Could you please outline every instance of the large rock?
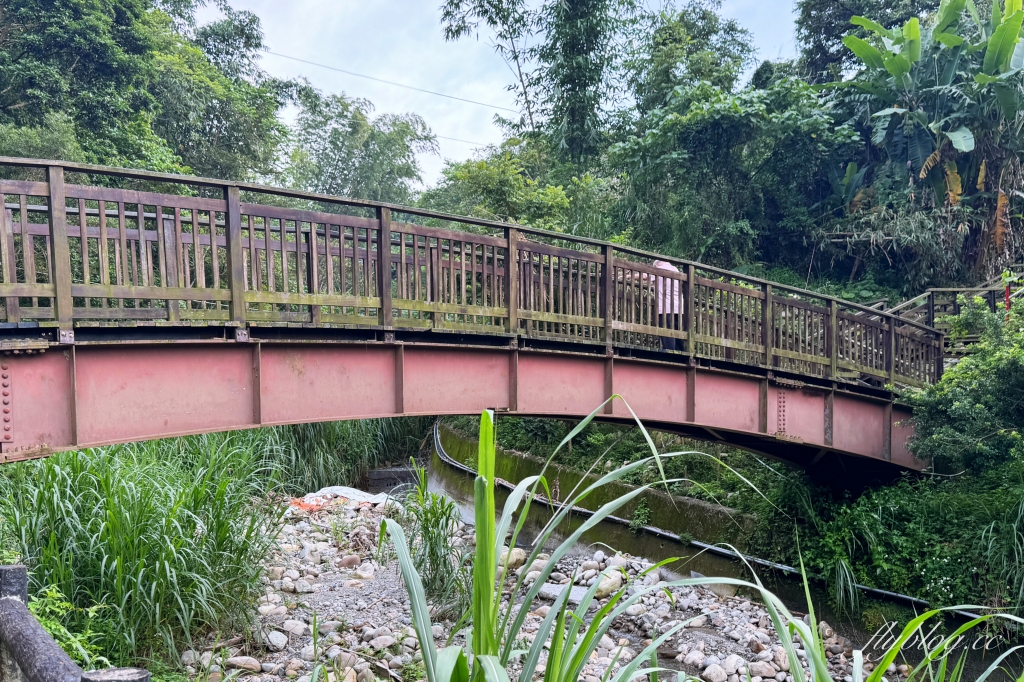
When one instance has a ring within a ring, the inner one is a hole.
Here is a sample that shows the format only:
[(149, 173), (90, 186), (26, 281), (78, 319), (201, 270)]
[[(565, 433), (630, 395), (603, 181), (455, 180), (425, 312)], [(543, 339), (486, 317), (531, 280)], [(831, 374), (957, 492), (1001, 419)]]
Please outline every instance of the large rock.
[(647, 611), (646, 607), (642, 604), (637, 603), (629, 606), (625, 611), (626, 615), (635, 617), (643, 614)]
[(311, 629), (305, 622), (294, 620), (284, 620), (282, 627), (287, 633), (300, 637), (311, 633)]
[(602, 577), (595, 595), (595, 599), (602, 599), (618, 591), (622, 586), (622, 575), (620, 571), (616, 570), (610, 572)]
[(314, 661), (316, 658), (316, 651), (313, 645), (309, 644), (301, 649), (299, 656), (301, 660), (306, 661)]
[(629, 560), (620, 554), (614, 556), (607, 559), (606, 566), (609, 567), (627, 567), (629, 563)]
[(778, 671), (772, 664), (766, 661), (754, 661), (747, 664), (748, 672), (751, 676), (766, 678), (774, 678)]
[(321, 635), (328, 635), (338, 630), (344, 624), (340, 621), (331, 620), (322, 622), (318, 626), (318, 630)]
[(383, 635), (370, 640), (368, 644), (372, 648), (376, 650), (381, 650), (393, 646), (397, 641), (393, 636)]
[(199, 660), (199, 655), (196, 651), (192, 650), (185, 650), (181, 655), (181, 661), (182, 665), (187, 667), (192, 666), (194, 667)]
[(361, 560), (359, 556), (354, 554), (349, 554), (338, 560), (337, 564), (339, 568), (356, 568), (361, 564)]
[(704, 653), (698, 650), (693, 650), (688, 653), (682, 661), (686, 665), (697, 667), (701, 667), (705, 657)]
[(295, 589), (296, 593), (303, 594), (310, 593), (314, 592), (314, 588), (308, 581), (304, 579), (299, 579), (295, 584)]
[(274, 630), (267, 633), (264, 639), (266, 645), (269, 650), (275, 652), (283, 651), (288, 646), (288, 637), (284, 633)]
[(510, 570), (515, 570), (525, 563), (527, 556), (526, 552), (520, 548), (512, 548), (511, 550), (503, 551), (498, 562), (498, 566), (505, 566), (506, 558), (508, 562), (507, 567)]
[(262, 668), (260, 662), (254, 658), (246, 656), (237, 656), (235, 657), (228, 658), (225, 664), (228, 669), (246, 670), (252, 672), (262, 672)]
[(353, 577), (360, 580), (373, 580), (375, 570), (373, 566), (370, 562), (365, 562), (357, 568), (353, 573)]
[(354, 653), (348, 652), (342, 650), (337, 654), (335, 662), (337, 667), (341, 669), (354, 668), (357, 664), (359, 660), (358, 656)]
[(725, 682), (729, 677), (721, 666), (717, 664), (707, 666), (701, 675), (701, 678), (707, 682)]
[(773, 664), (781, 671), (786, 672), (790, 670), (790, 664), (788, 656), (784, 648), (782, 647), (777, 647), (774, 650)]
[(732, 675), (736, 673), (738, 669), (746, 665), (746, 660), (735, 654), (727, 656), (721, 665), (724, 670), (728, 675)]
[(557, 599), (565, 589), (570, 589), (570, 593), (568, 599), (569, 603), (578, 605), (586, 594), (587, 588), (580, 586), (558, 585), (550, 583), (544, 583), (540, 589), (539, 596), (544, 599), (553, 600)]

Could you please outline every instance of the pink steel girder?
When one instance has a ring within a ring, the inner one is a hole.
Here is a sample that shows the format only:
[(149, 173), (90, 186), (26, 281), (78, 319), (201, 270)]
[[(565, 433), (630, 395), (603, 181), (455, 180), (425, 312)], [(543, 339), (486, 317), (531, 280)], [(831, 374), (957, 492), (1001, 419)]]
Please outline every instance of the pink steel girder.
[[(4, 426), (0, 462), (42, 457), (58, 451), (158, 438), (283, 424), (400, 416), (473, 414), (487, 408), (515, 414), (579, 419), (613, 394), (621, 395), (647, 425), (729, 443), (811, 467), (826, 459), (919, 470), (926, 465), (907, 451), (909, 410), (893, 403), (891, 393), (857, 393), (832, 384), (812, 385), (776, 377), (655, 359), (506, 346), (445, 346), (434, 343), (354, 341), (342, 342), (255, 341), (246, 344), (210, 340), (187, 342), (120, 342), (86, 343), (0, 356)], [(626, 404), (616, 400), (601, 417), (622, 422), (631, 420)]]

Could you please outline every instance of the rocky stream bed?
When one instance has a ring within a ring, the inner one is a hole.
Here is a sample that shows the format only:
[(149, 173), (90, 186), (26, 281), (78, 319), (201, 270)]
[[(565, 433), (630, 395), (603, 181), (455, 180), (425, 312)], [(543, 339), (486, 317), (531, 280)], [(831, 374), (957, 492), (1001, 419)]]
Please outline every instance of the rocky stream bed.
[[(411, 623), (409, 602), (395, 559), (381, 565), (375, 560), (381, 519), (401, 508), (396, 502), (345, 489), (333, 487), (293, 501), (262, 580), (266, 590), (259, 600), (256, 628), (252, 632), (183, 652), (182, 662), (191, 676), (217, 682), (229, 675), (253, 682), (311, 681), (311, 673), (318, 662), (327, 666), (329, 682), (371, 682), (375, 679), (416, 682), (423, 678), (419, 645)], [(616, 668), (633, 659), (656, 635), (683, 621), (687, 624), (658, 650), (659, 665), (675, 668), (707, 682), (777, 682), (794, 682), (793, 671), (765, 609), (755, 601), (734, 594), (725, 586), (672, 587), (643, 598), (615, 621), (584, 670), (584, 682), (601, 682), (609, 667)], [(520, 637), (531, 640), (554, 599), (564, 588), (580, 592), (600, 579), (598, 595), (604, 597), (634, 580), (650, 585), (665, 581), (658, 568), (641, 578), (636, 577), (651, 566), (645, 559), (600, 551), (576, 553), (558, 562), (526, 620)], [(834, 680), (850, 682), (852, 643), (833, 632), (826, 623), (819, 623)], [(522, 566), (527, 553), (514, 547), (508, 563), (531, 582), (548, 558), (544, 555), (529, 567)], [(431, 627), (438, 647), (446, 644), (455, 623), (440, 620)], [(474, 527), (461, 524), (452, 542), (467, 547), (474, 543)], [(889, 682), (904, 678), (907, 668), (892, 666), (885, 672)], [(465, 645), (466, 630), (451, 637), (453, 643)], [(508, 668), (513, 680), (522, 670), (514, 661)], [(806, 657), (797, 638), (794, 645), (806, 667)], [(544, 657), (535, 675), (543, 674)]]

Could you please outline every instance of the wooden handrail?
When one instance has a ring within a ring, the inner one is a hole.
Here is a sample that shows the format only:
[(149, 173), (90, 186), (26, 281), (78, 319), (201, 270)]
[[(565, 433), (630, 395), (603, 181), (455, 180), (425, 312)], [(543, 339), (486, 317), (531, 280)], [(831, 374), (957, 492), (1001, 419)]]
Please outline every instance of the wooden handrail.
[[(6, 207), (7, 216), (18, 212), (20, 223), (5, 224), (0, 246), (5, 266), (0, 296), (21, 319), (55, 319), (64, 341), (73, 342), (74, 326), (86, 320), (166, 320), (171, 324), (209, 320), (237, 325), (283, 323), (459, 330), (658, 348), (662, 338), (680, 340), (684, 346), (668, 345), (692, 356), (720, 357), (730, 361), (849, 380), (849, 367), (862, 368), (860, 376), (874, 380), (884, 366), (888, 378), (910, 384), (935, 381), (934, 354), (941, 351), (943, 334), (923, 323), (865, 305), (641, 249), (519, 225), (416, 208), (247, 183), (66, 162), (0, 157), (0, 165), (42, 169), (48, 182), (4, 181), (6, 193), (21, 197)], [(66, 171), (215, 189), (223, 199), (63, 185)], [(38, 275), (17, 283), (14, 248), (7, 231), (46, 240), (47, 266), (53, 274), (45, 283), (57, 287), (48, 307), (39, 305)], [(373, 218), (242, 202), (242, 192), (369, 210)], [(485, 228), (489, 236), (395, 221), (395, 214)], [(41, 232), (29, 216), (46, 212), (50, 229)], [(156, 288), (163, 291), (161, 298), (128, 298)], [(26, 201), (44, 191), (49, 205)], [(32, 293), (32, 306), (17, 305), (26, 292)], [(666, 262), (678, 272), (657, 268), (652, 261)], [(67, 207), (66, 193), (78, 205)]]

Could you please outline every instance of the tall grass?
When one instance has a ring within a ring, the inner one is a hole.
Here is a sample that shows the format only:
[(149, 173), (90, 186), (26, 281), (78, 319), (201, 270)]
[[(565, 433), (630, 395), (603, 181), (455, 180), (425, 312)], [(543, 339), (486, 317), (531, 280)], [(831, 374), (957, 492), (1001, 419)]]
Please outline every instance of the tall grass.
[[(493, 414), (485, 411), (481, 417), (478, 471), (474, 491), (477, 527), (472, 606), (469, 610), (472, 648), (469, 654), (457, 645), (438, 650), (434, 645), (423, 583), (411, 556), (402, 527), (390, 519), (385, 522), (394, 544), (403, 578), (410, 595), (412, 614), (429, 682), (508, 682), (507, 668), (513, 657), (524, 656), (519, 682), (531, 682), (539, 664), (544, 664), (544, 682), (576, 682), (612, 621), (642, 597), (665, 588), (729, 583), (759, 595), (798, 681), (831, 682), (827, 657), (805, 577), (804, 584), (810, 622), (796, 616), (755, 577), (755, 582), (726, 578), (692, 578), (651, 586), (625, 584), (600, 603), (595, 597), (600, 581), (596, 581), (574, 611), (568, 605), (568, 588), (560, 593), (525, 651), (515, 648), (526, 617), (555, 564), (589, 529), (644, 490), (643, 486), (604, 505), (561, 542), (531, 587), (525, 588), (522, 576), (512, 585), (512, 595), (526, 591), (522, 601), (503, 598), (507, 570), (496, 580), (497, 558), (507, 537), (511, 547), (522, 527), (539, 486), (545, 485), (542, 475), (525, 478), (509, 496), (497, 522), (494, 498), (494, 445)], [(915, 682), (963, 682), (964, 671), (963, 637), (973, 630), (1002, 622), (1019, 628), (1024, 619), (1004, 614), (991, 614), (972, 619), (947, 636), (937, 636), (920, 645), (919, 661), (908, 675)], [(912, 638), (928, 625), (942, 619), (947, 609), (933, 609), (913, 619), (883, 653), (874, 669), (866, 670), (864, 651), (853, 651), (852, 678), (855, 682), (882, 682), (887, 667), (914, 644)], [(579, 492), (573, 491), (568, 504), (557, 511), (537, 537), (527, 564), (532, 564), (557, 527), (567, 519), (569, 509), (599, 487), (627, 476), (638, 467), (661, 462), (677, 453), (659, 455), (649, 438), (652, 456), (615, 469)], [(657, 682), (656, 649), (687, 623), (681, 623), (657, 636), (635, 659), (617, 670), (610, 665), (602, 682), (626, 682), (641, 674)], [(1018, 645), (995, 658), (976, 681), (990, 677), (1010, 655), (1024, 648)], [(562, 446), (577, 434), (605, 405), (601, 406), (565, 437)], [(807, 663), (806, 674), (793, 642), (802, 642)], [(642, 670), (638, 667), (649, 660), (652, 666)], [(1011, 676), (1024, 681), (1019, 670)], [(679, 672), (681, 682), (692, 678)]]
[(434, 618), (441, 618), (453, 614), (457, 618), (470, 606), (472, 576), (465, 551), (452, 542), (462, 516), (456, 503), (445, 495), (431, 492), (427, 488), (426, 468), (416, 467), (417, 480), (403, 498), (406, 513), (404, 526), (409, 532), (408, 540), (414, 563), (422, 579), (426, 593), (434, 602)]
[(396, 454), (403, 457), (417, 446), (430, 424), (420, 419), (354, 421), (269, 428), (179, 438), (59, 454), (45, 460), (8, 466), (0, 470), (0, 561), (22, 560), (31, 567), (32, 593), (43, 596), (57, 590), (73, 605), (63, 623), (72, 631), (89, 631), (95, 643), (114, 664), (128, 664), (149, 658), (176, 661), (176, 654), (203, 630), (236, 628), (246, 622), (259, 589), (259, 574), (281, 516), (283, 495), (300, 495), (329, 485), (354, 484), (372, 467)]
[(102, 652), (114, 663), (127, 664), (142, 658), (174, 656), (199, 630), (237, 627), (243, 623), (259, 587), (259, 573), (283, 509), (266, 500), (268, 472), (259, 453), (245, 443), (247, 436), (231, 434), (202, 436), (59, 454), (41, 462), (25, 463), (4, 471), (0, 514), (14, 534), (19, 552), (30, 568), (34, 592), (54, 586), (77, 608), (100, 606), (91, 624)]
[(296, 496), (315, 491), (331, 485), (353, 485), (363, 478), (370, 469), (387, 461), (401, 461), (409, 454), (414, 453), (432, 422), (418, 418), (396, 418), (307, 424), (260, 429), (251, 432), (255, 447), (264, 453), (267, 465), (274, 469), (285, 493)]

